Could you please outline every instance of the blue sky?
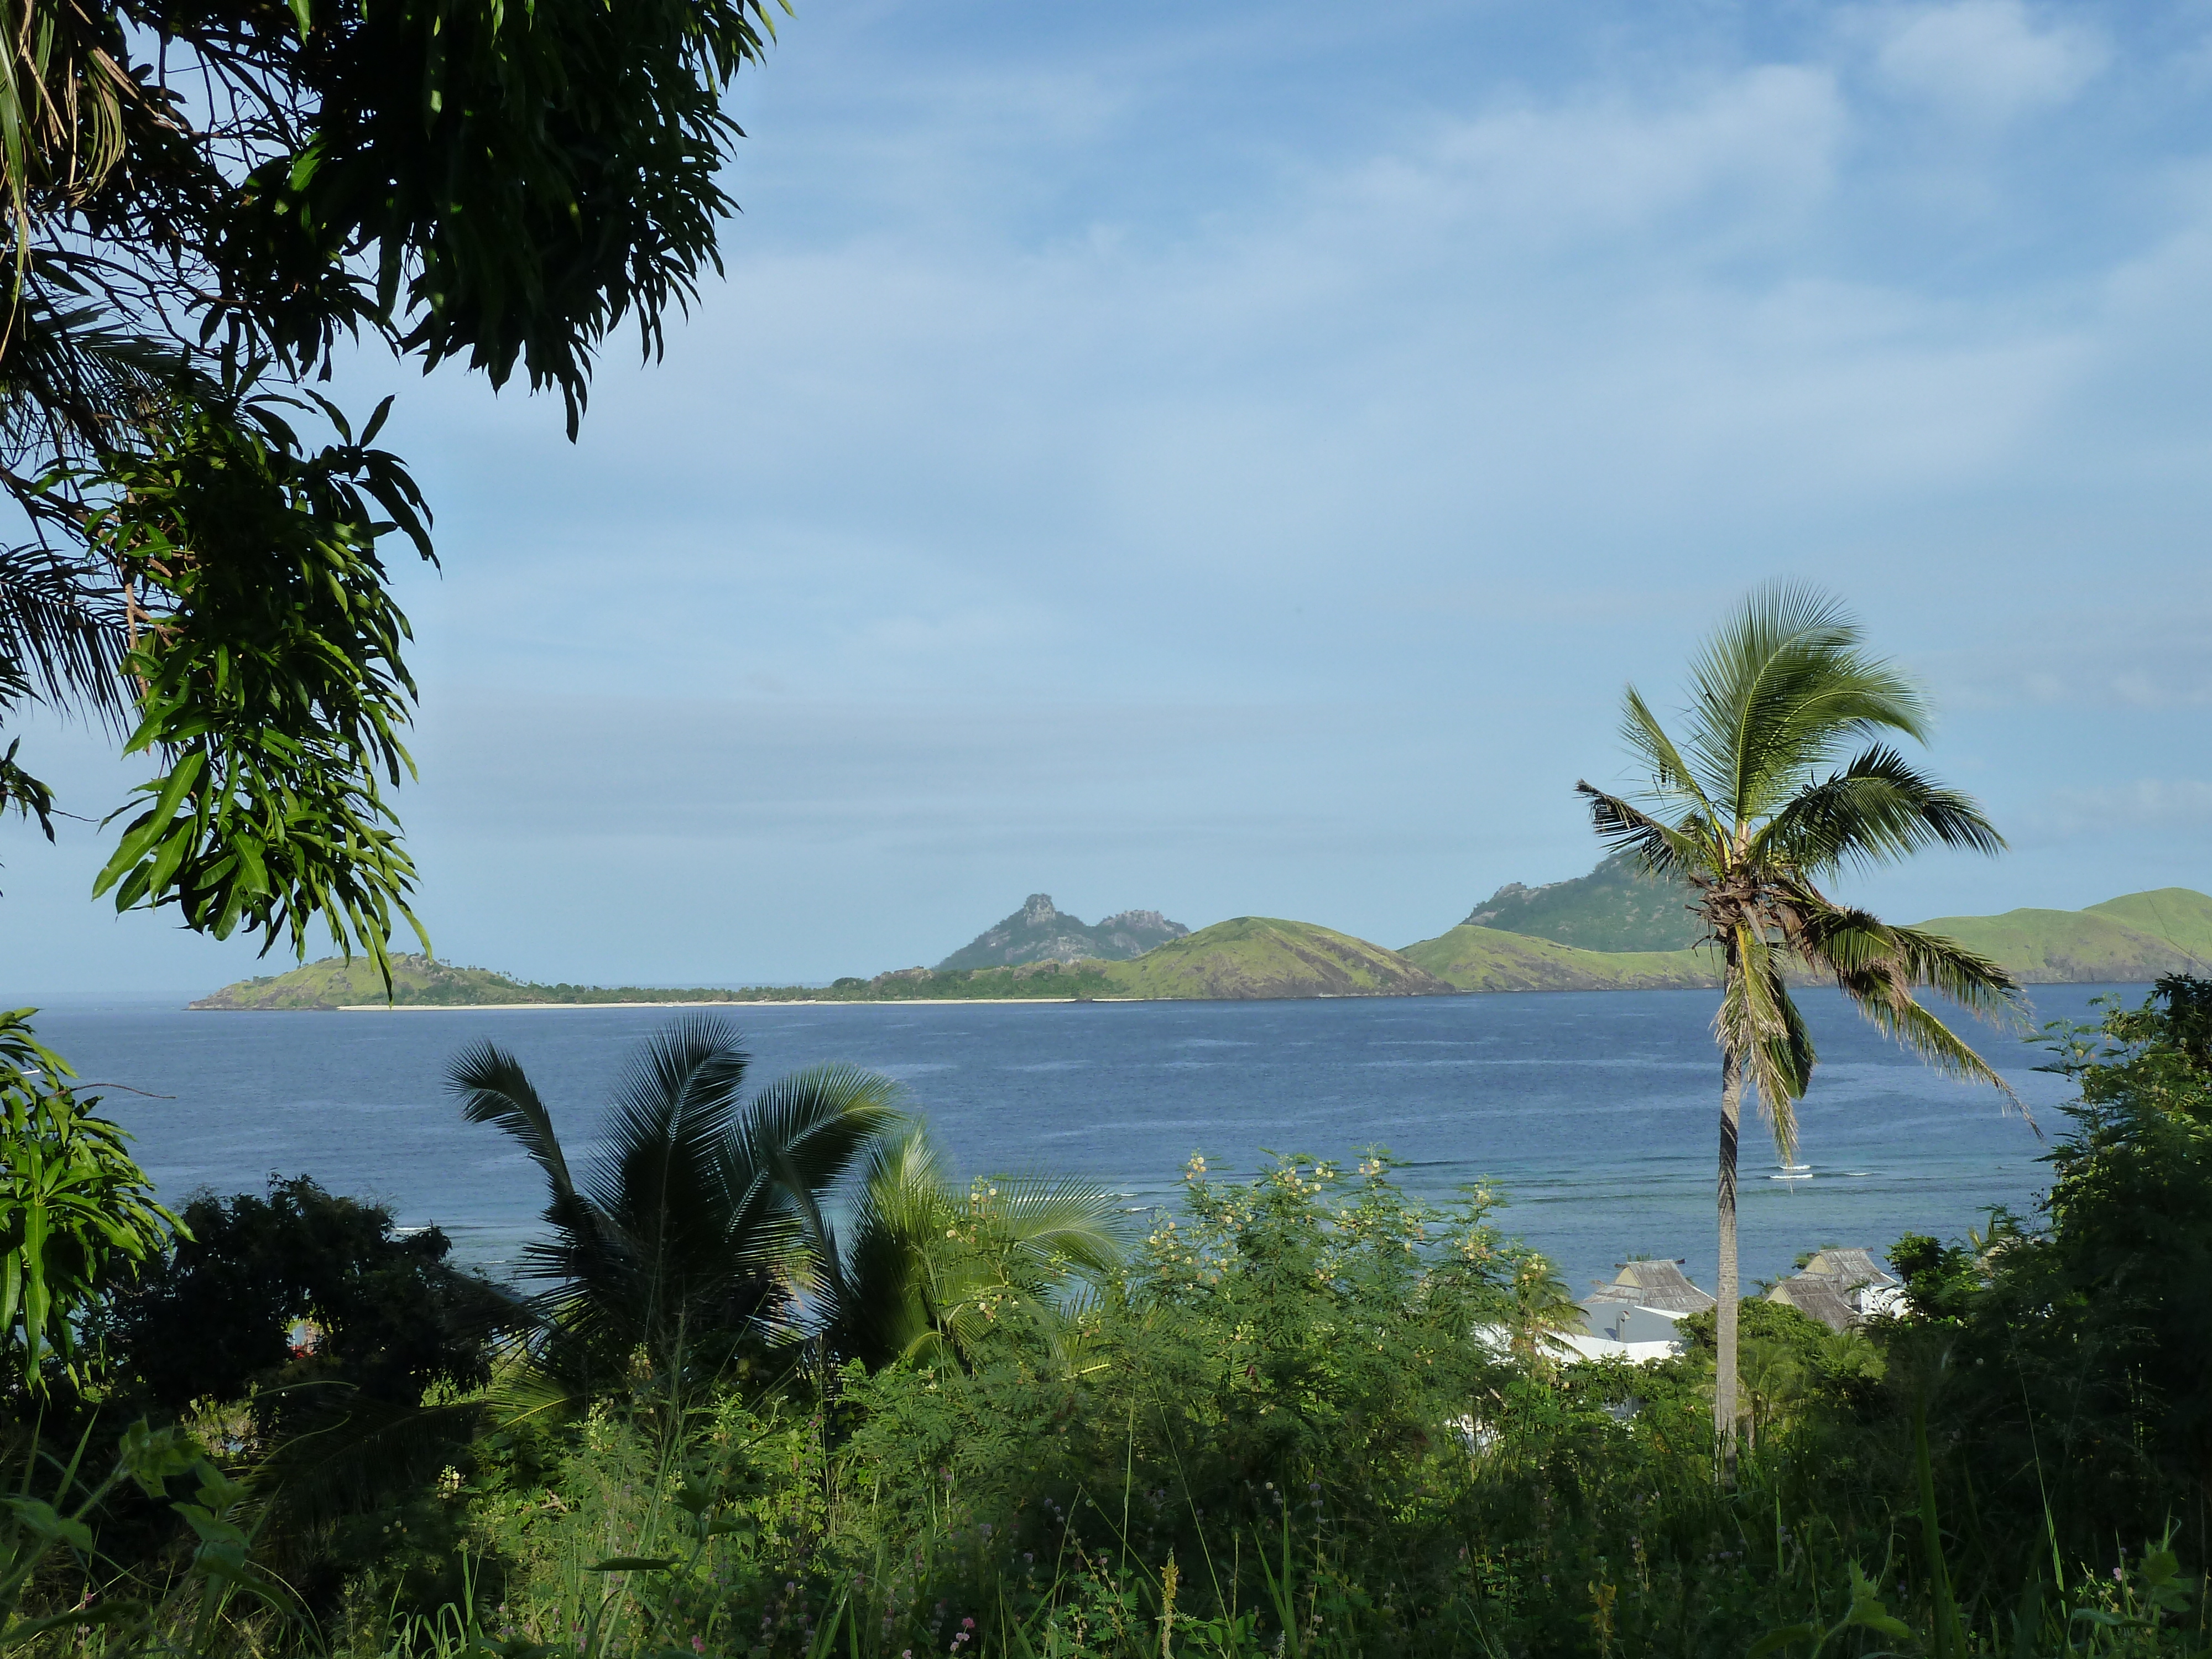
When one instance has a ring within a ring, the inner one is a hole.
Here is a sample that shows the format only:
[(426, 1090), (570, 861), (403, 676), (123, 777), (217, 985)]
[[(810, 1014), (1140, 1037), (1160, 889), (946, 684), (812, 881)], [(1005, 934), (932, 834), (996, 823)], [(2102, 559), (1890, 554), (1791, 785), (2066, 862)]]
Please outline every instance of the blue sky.
[[(1595, 856), (1571, 786), (1626, 775), (1612, 730), (1625, 681), (1669, 707), (1698, 638), (1750, 586), (1781, 575), (1826, 583), (1930, 687), (1940, 714), (1930, 766), (1983, 797), (2014, 848), (1999, 861), (1927, 859), (1854, 887), (1899, 917), (2090, 902), (2156, 884), (2212, 888), (2212, 3), (1730, 4), (1719, 0), (1060, 6), (986, 0), (801, 0), (764, 69), (744, 78), (727, 271), (651, 368), (610, 350), (580, 444), (564, 442), (558, 403), (358, 363), (348, 400), (401, 392), (391, 433), (433, 494), (445, 572), (404, 574), (424, 698), (404, 810), (440, 954), (540, 977), (672, 983), (820, 978), (935, 960), (1038, 890), (1080, 915), (1153, 907), (1195, 927), (1240, 913), (1306, 918), (1396, 946), (1443, 930), (1501, 883), (1578, 874)], [(52, 849), (10, 822), (0, 853), (21, 990), (198, 991), (252, 970), (252, 954), (87, 901), (98, 848), (82, 830)], [(110, 808), (134, 780), (82, 734), (39, 727), (25, 747), (82, 812)]]

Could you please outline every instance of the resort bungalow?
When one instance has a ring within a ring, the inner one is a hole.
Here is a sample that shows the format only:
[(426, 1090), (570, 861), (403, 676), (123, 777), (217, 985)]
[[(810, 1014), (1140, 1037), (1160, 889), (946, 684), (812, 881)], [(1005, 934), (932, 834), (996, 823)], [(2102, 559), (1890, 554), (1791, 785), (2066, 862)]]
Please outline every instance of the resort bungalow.
[(1614, 1281), (1597, 1281), (1593, 1294), (1582, 1301), (1584, 1330), (1590, 1338), (1625, 1344), (1664, 1343), (1679, 1347), (1678, 1322), (1686, 1316), (1715, 1306), (1715, 1298), (1690, 1282), (1676, 1260), (1640, 1259), (1620, 1264)]
[(1767, 1292), (1767, 1299), (1790, 1305), (1836, 1331), (1842, 1331), (1868, 1317), (1898, 1312), (1905, 1301), (1899, 1281), (1878, 1266), (1867, 1249), (1831, 1249), (1817, 1251), (1797, 1274), (1776, 1283)]

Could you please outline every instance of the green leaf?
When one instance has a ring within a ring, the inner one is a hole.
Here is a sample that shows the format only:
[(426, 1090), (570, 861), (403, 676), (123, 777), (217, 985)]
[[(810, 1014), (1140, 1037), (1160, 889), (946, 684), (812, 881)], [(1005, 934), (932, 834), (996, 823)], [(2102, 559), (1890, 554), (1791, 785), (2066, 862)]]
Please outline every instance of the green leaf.
[(4, 1507), (34, 1534), (49, 1542), (64, 1542), (82, 1553), (89, 1553), (93, 1547), (92, 1534), (82, 1522), (60, 1516), (46, 1502), (26, 1497), (9, 1497), (0, 1499), (0, 1507)]
[(185, 755), (163, 780), (152, 807), (134, 823), (96, 880), (92, 892), (95, 897), (107, 890), (126, 869), (137, 863), (171, 821), (184, 799), (198, 781), (207, 760), (204, 751), (195, 750)]
[(1747, 1651), (1747, 1659), (1765, 1659), (1765, 1656), (1798, 1643), (1816, 1642), (1820, 1635), (1818, 1628), (1808, 1622), (1775, 1629), (1759, 1638)]
[(143, 1417), (125, 1430), (119, 1444), (119, 1461), (126, 1474), (151, 1498), (163, 1497), (167, 1479), (191, 1469), (200, 1459), (200, 1450), (173, 1427), (153, 1431)]
[(248, 1489), (242, 1484), (230, 1480), (204, 1462), (200, 1467), (202, 1483), (197, 1494), (201, 1503), (212, 1513), (222, 1516), (246, 1498)]

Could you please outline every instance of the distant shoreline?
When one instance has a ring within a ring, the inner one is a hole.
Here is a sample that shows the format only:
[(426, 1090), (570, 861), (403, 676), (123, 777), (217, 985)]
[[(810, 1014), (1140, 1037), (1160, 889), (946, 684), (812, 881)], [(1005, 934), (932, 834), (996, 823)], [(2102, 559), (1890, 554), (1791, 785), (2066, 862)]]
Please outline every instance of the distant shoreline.
[[(968, 969), (912, 967), (828, 982), (745, 986), (596, 986), (542, 982), (404, 954), (373, 963), (364, 957), (331, 957), (277, 975), (242, 981), (187, 1006), (196, 1010), (291, 1009), (372, 1012), (408, 1008), (791, 1006), (850, 1002), (906, 1006), (939, 1002), (1237, 1001), (1570, 992), (1717, 989), (1723, 965), (1707, 945), (1672, 951), (1602, 951), (1466, 922), (1397, 951), (1310, 922), (1246, 915), (1209, 926), (1122, 960), (1047, 960)], [(2081, 911), (2018, 910), (1991, 917), (1948, 917), (1923, 924), (2008, 969), (2019, 983), (2150, 983), (2166, 973), (2212, 974), (2212, 896), (2174, 887), (2124, 896)], [(1799, 963), (1787, 971), (1790, 983), (1811, 986), (1822, 979)]]
[(511, 1002), (471, 1004), (383, 1004), (343, 1005), (325, 1009), (263, 1009), (204, 1008), (187, 1011), (214, 1012), (363, 1012), (378, 1013), (486, 1012), (635, 1008), (680, 1008), (975, 1006), (980, 1004), (1064, 1006), (1089, 1002), (1132, 1003), (1170, 1000), (1133, 997), (1039, 997), (962, 998), (944, 997), (906, 999), (725, 999), (708, 1000), (607, 1000), (587, 1002)]

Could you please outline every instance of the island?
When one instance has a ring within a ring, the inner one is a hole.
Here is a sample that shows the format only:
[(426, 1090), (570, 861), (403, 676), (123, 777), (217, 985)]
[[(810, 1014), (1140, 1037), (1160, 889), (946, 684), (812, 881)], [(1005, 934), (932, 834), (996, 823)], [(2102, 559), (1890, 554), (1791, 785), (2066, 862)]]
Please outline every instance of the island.
[[(1152, 911), (1126, 911), (1092, 925), (1063, 914), (1042, 893), (933, 969), (919, 965), (817, 984), (676, 988), (545, 983), (414, 955), (393, 957), (391, 991), (366, 957), (333, 957), (231, 985), (187, 1006), (199, 1011), (258, 1011), (852, 1002), (1234, 1000), (1711, 988), (1719, 983), (1719, 965), (1676, 894), (1613, 859), (1584, 877), (1534, 889), (1510, 884), (1446, 932), (1395, 951), (1309, 921), (1240, 916), (1192, 932)], [(1945, 916), (1921, 924), (2002, 963), (2023, 982), (2146, 982), (2168, 974), (2212, 975), (2212, 897), (2186, 888), (2168, 888), (2124, 896), (2078, 911), (2025, 908), (1991, 916)]]

